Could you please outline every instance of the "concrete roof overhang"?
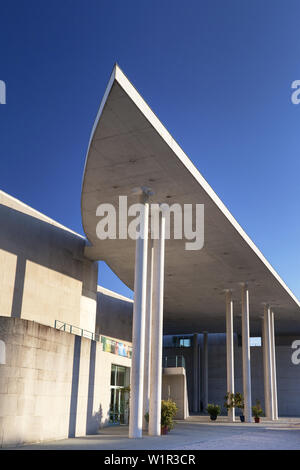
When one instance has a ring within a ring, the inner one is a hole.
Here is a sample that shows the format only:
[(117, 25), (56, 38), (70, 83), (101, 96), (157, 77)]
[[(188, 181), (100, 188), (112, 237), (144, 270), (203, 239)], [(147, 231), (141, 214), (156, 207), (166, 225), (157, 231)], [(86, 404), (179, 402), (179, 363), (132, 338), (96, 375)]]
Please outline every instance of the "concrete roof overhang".
[(128, 205), (137, 201), (132, 189), (141, 186), (151, 187), (154, 193), (150, 202), (205, 204), (205, 238), (203, 250), (195, 251), (184, 250), (185, 240), (166, 240), (164, 308), (164, 330), (165, 334), (199, 332), (205, 330), (216, 332), (225, 332), (225, 300), (224, 289), (232, 289), (233, 293), (236, 332), (240, 330), (241, 292), (240, 283), (247, 282), (249, 286), (251, 335), (260, 335), (264, 302), (270, 304), (276, 316), (276, 334), (300, 334), (300, 303), (231, 214), (222, 202), (117, 65), (113, 70), (92, 130), (86, 160), (82, 188), (81, 210), (84, 230), (91, 245), (86, 248), (86, 256), (94, 260), (104, 260), (122, 281), (133, 290), (134, 283), (135, 245), (134, 240), (99, 240), (96, 235), (96, 226), (99, 219), (96, 215), (96, 208), (101, 203), (113, 203), (117, 209), (119, 195), (128, 195)]

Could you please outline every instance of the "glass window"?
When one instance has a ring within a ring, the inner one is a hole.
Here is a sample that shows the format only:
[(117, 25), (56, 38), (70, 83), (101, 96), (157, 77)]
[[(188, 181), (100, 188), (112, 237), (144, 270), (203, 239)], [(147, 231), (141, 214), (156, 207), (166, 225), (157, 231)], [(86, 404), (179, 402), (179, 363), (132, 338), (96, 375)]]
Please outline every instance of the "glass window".
[(190, 347), (191, 345), (191, 339), (189, 338), (180, 338), (180, 347)]
[(116, 366), (114, 365), (112, 365), (111, 370), (111, 385), (114, 386), (116, 385)]
[(111, 369), (111, 389), (110, 412), (110, 422), (113, 424), (124, 424), (128, 422), (129, 404), (129, 393), (126, 387), (126, 367), (112, 364)]
[(117, 372), (116, 385), (119, 386), (125, 386), (125, 367), (117, 366)]
[(183, 347), (191, 347), (191, 338), (189, 337), (185, 337), (175, 336), (174, 335), (173, 340), (174, 347), (182, 348)]
[(250, 337), (250, 347), (260, 347), (261, 345), (261, 337)]

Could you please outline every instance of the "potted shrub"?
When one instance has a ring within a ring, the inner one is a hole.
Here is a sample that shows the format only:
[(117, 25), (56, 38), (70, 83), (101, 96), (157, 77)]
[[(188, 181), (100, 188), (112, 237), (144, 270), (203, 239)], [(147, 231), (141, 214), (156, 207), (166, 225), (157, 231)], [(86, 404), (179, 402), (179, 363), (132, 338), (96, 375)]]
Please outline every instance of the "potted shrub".
[(237, 391), (234, 395), (234, 405), (235, 407), (240, 409), (242, 413), (240, 416), (240, 421), (243, 422), (245, 421), (245, 418), (243, 413), (244, 409), (244, 398), (242, 393), (238, 392)]
[[(166, 400), (162, 400), (161, 405), (161, 434), (164, 435), (168, 433), (174, 426), (174, 424), (173, 420), (178, 410), (176, 403), (170, 399)], [(149, 423), (149, 412), (147, 412), (144, 416), (147, 423)]]
[(228, 411), (233, 408), (235, 407), (235, 394), (233, 393), (227, 392), (224, 398), (225, 399), (224, 406), (226, 409)]
[(243, 396), (240, 392), (232, 393), (227, 392), (227, 393), (224, 398), (225, 400), (224, 407), (228, 410), (232, 408), (238, 408), (243, 412), (240, 416), (240, 421), (244, 423), (245, 419), (243, 414), (244, 406), (244, 400)]
[(207, 412), (210, 416), (210, 419), (214, 421), (216, 420), (218, 415), (220, 415), (221, 411), (221, 407), (219, 405), (213, 404), (208, 404), (207, 407)]
[(255, 421), (255, 423), (259, 423), (260, 421), (260, 417), (263, 416), (263, 411), (261, 407), (260, 401), (258, 400), (256, 400), (256, 405), (252, 407), (252, 413), (254, 417)]
[(174, 424), (173, 420), (178, 410), (176, 403), (173, 400), (169, 399), (167, 400), (162, 400), (161, 405), (161, 434), (165, 434), (172, 429), (173, 429), (174, 425)]

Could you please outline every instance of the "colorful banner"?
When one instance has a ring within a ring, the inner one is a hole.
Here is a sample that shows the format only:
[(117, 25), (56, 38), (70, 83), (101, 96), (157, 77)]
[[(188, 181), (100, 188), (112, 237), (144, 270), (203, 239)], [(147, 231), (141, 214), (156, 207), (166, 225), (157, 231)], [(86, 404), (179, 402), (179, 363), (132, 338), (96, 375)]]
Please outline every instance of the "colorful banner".
[(131, 358), (132, 356), (132, 348), (126, 344), (124, 343), (114, 341), (106, 337), (102, 336), (101, 335), (101, 339), (102, 347), (103, 351), (108, 352), (125, 357)]

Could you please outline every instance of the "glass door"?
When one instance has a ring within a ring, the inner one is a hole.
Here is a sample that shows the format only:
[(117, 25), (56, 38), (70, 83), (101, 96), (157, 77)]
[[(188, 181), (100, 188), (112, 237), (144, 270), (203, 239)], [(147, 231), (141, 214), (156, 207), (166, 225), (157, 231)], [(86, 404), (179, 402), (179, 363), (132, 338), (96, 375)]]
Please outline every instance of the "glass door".
[(111, 374), (111, 386), (110, 417), (110, 424), (126, 424), (127, 419), (128, 399), (128, 387), (126, 387), (126, 367), (114, 365), (112, 365)]

